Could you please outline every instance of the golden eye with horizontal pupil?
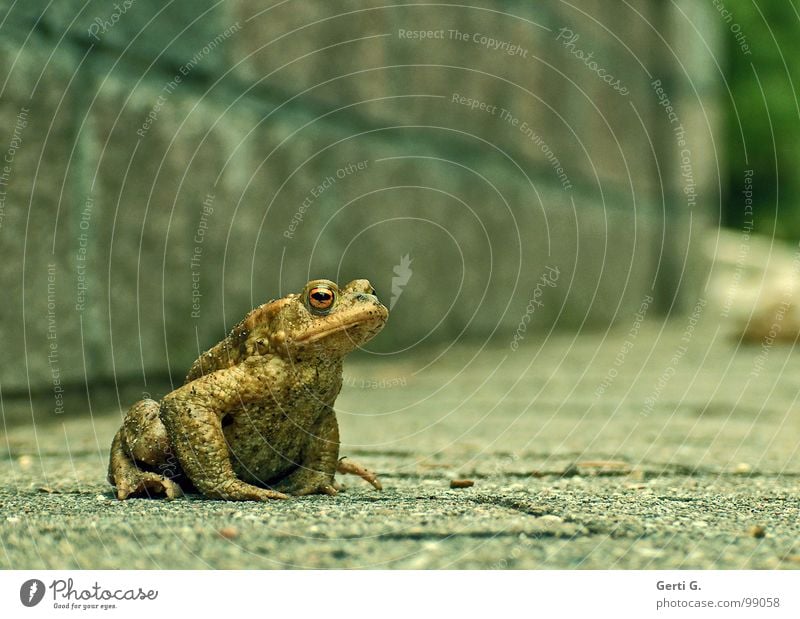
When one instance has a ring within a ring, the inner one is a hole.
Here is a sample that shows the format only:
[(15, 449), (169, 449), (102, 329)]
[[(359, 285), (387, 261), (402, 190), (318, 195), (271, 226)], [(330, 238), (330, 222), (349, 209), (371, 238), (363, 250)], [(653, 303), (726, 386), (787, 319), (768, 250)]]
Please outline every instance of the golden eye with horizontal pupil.
[(322, 286), (317, 286), (310, 289), (308, 293), (308, 304), (312, 312), (317, 313), (327, 313), (333, 306), (335, 298), (334, 292), (329, 288)]

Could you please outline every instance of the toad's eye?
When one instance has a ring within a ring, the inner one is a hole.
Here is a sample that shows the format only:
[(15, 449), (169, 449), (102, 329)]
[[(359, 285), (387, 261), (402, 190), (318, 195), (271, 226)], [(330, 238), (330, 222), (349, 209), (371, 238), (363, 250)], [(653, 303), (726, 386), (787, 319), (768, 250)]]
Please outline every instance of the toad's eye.
[(326, 287), (318, 286), (311, 289), (308, 294), (308, 304), (312, 312), (320, 314), (326, 313), (332, 308), (335, 298), (333, 291)]

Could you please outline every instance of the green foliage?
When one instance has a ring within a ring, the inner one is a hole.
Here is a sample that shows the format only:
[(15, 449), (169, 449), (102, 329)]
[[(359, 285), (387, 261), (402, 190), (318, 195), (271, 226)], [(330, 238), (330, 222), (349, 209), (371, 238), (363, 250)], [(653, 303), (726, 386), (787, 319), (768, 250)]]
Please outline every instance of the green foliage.
[[(731, 22), (724, 25), (725, 49), (728, 59), (726, 77), (731, 92), (727, 100), (728, 210), (725, 223), (739, 228), (746, 221), (742, 192), (746, 168), (754, 170), (753, 183), (754, 218), (756, 232), (788, 238), (800, 238), (800, 9), (789, 0), (725, 0), (725, 7), (731, 11)], [(750, 54), (743, 50), (742, 41), (748, 46)], [(738, 41), (736, 23), (741, 29)]]

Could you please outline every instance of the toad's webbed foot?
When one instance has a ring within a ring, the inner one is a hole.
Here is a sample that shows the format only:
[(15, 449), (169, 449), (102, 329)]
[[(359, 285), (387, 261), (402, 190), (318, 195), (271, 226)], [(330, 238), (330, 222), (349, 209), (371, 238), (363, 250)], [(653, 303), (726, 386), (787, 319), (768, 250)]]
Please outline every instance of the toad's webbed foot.
[(303, 496), (315, 494), (325, 494), (331, 496), (338, 494), (338, 488), (333, 478), (333, 475), (309, 469), (301, 468), (273, 486), (278, 490), (294, 496)]
[(231, 479), (223, 484), (212, 488), (208, 487), (204, 488), (203, 493), (210, 498), (234, 501), (247, 501), (249, 500), (262, 501), (287, 499), (289, 498), (286, 494), (273, 490), (261, 488), (247, 483), (238, 479)]

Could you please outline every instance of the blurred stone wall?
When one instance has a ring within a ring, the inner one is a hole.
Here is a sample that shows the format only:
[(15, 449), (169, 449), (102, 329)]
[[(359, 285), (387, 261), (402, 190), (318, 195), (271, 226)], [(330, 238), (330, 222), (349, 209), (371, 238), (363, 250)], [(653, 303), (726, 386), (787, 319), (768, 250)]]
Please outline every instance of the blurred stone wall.
[(669, 6), (656, 0), (625, 4), (590, 0), (573, 7), (559, 1), (393, 5), (371, 1), (301, 2), (119, 0), (108, 2), (30, 0), (2, 8), (0, 27), (0, 150), (4, 159), (0, 177), (0, 275), (5, 301), (0, 307), (2, 395), (47, 393), (52, 411), (63, 412), (59, 389), (109, 384), (147, 389), (155, 377), (182, 376), (197, 353), (220, 339), (253, 305), (301, 288), (311, 277), (369, 278), (391, 310), (390, 325), (368, 348), (388, 354), (465, 337), (481, 342), (491, 338), (514, 350), (552, 328), (604, 328), (618, 320), (630, 321), (645, 298), (662, 311), (693, 305), (702, 277), (694, 238), (718, 212), (716, 16), (711, 8), (684, 1)]

